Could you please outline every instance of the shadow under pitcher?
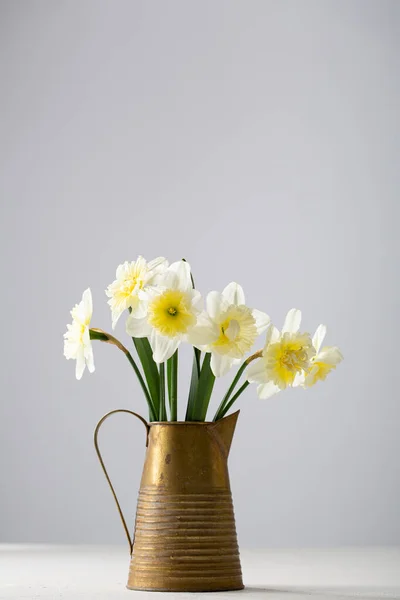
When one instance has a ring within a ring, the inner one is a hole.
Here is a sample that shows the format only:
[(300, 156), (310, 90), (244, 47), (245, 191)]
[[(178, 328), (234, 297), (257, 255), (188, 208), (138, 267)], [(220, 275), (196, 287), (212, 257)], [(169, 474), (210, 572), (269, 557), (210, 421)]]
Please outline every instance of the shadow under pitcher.
[[(132, 411), (120, 409), (107, 414), (99, 421), (94, 434), (94, 441), (97, 454), (115, 500), (129, 544), (131, 559), (127, 587), (134, 590), (188, 592), (237, 590), (243, 589), (242, 576), (227, 462), (239, 411), (216, 422), (148, 422)], [(146, 454), (139, 492), (134, 535), (132, 540), (118, 500), (103, 461), (98, 444), (98, 432), (103, 423), (110, 415), (123, 412), (136, 416), (146, 427)]]

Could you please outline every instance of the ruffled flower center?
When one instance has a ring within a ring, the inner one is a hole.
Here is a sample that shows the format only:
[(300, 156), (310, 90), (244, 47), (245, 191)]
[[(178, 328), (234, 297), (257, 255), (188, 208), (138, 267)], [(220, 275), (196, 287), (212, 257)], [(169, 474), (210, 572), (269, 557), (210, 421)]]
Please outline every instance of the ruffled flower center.
[(250, 309), (245, 306), (239, 306), (233, 305), (221, 315), (219, 324), (220, 334), (218, 338), (212, 345), (213, 349), (220, 354), (228, 355), (234, 358), (241, 358), (244, 354), (250, 350), (257, 335), (257, 331), (255, 321)]
[(315, 352), (309, 334), (291, 334), (285, 333), (278, 342), (270, 344), (264, 352), (264, 361), (271, 380), (277, 385), (283, 389), (293, 384), (296, 374), (306, 371), (310, 368), (310, 362)]

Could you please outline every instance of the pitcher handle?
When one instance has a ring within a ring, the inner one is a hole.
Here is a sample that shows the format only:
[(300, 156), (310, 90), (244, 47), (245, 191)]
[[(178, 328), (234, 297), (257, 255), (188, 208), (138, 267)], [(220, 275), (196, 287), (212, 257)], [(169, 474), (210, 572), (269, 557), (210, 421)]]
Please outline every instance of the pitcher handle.
[(148, 445), (148, 438), (150, 427), (146, 420), (135, 412), (125, 409), (117, 409), (106, 414), (101, 418), (96, 427), (94, 433), (94, 445), (101, 466), (114, 498), (128, 542), (130, 551), (132, 555), (134, 539), (131, 540), (130, 534), (119, 502), (115, 491), (105, 466), (98, 444), (98, 433), (101, 426), (107, 418), (116, 413), (128, 413), (138, 418), (144, 425), (146, 429), (146, 448)]

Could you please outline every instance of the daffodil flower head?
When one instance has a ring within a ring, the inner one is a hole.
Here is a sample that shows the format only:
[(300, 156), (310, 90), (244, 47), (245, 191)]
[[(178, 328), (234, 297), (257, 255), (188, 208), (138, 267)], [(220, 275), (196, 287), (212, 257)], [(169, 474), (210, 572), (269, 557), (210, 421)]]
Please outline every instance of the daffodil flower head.
[(295, 387), (301, 384), (303, 373), (309, 369), (315, 352), (311, 339), (308, 333), (299, 332), (301, 320), (301, 311), (292, 308), (287, 315), (281, 333), (276, 327), (272, 326), (268, 329), (266, 341), (261, 358), (252, 364), (247, 371), (247, 381), (259, 383), (257, 392), (260, 398), (267, 398), (290, 386)]
[(305, 387), (310, 387), (321, 380), (325, 380), (327, 376), (343, 359), (343, 357), (338, 347), (334, 346), (327, 346), (321, 347), (326, 334), (326, 327), (323, 325), (319, 325), (312, 339), (312, 343), (315, 350), (315, 354), (312, 358), (309, 368), (306, 370), (303, 385)]
[(173, 355), (181, 342), (186, 340), (192, 329), (196, 325), (200, 309), (201, 297), (199, 292), (192, 287), (190, 272), (190, 265), (185, 261), (179, 261), (170, 265), (159, 278), (157, 288), (147, 290), (143, 295), (146, 302), (146, 316), (138, 319), (133, 312), (129, 315), (126, 325), (127, 333), (134, 337), (148, 337), (153, 351), (153, 358), (158, 363), (164, 362)]
[(152, 326), (162, 335), (173, 338), (178, 335), (187, 333), (188, 329), (196, 324), (196, 314), (191, 310), (192, 298), (192, 294), (178, 289), (170, 288), (155, 296), (148, 308), (148, 323)]
[(202, 313), (195, 328), (191, 332), (189, 340), (193, 345), (206, 352), (211, 352), (211, 369), (216, 377), (226, 374), (233, 365), (239, 362), (252, 347), (257, 336), (267, 328), (270, 320), (266, 314), (246, 306), (244, 293), (242, 287), (233, 281), (221, 293), (214, 291), (208, 294), (206, 303), (207, 311)]
[(112, 328), (114, 329), (122, 313), (127, 309), (131, 309), (133, 315), (138, 318), (145, 317), (147, 310), (147, 301), (146, 290), (157, 284), (157, 278), (164, 272), (168, 265), (166, 258), (160, 257), (148, 262), (140, 255), (135, 262), (125, 262), (118, 266), (116, 273), (116, 280), (108, 286), (106, 293), (109, 298), (108, 304), (110, 305), (112, 313)]
[(280, 389), (284, 389), (289, 386), (293, 386), (296, 377), (309, 368), (311, 359), (313, 354), (313, 350), (310, 335), (307, 333), (296, 332), (292, 333), (284, 332), (276, 342), (270, 342), (263, 352), (263, 358), (265, 363), (265, 367), (270, 376), (270, 380), (274, 382)]
[(93, 310), (91, 290), (88, 288), (83, 293), (81, 302), (74, 307), (71, 311), (72, 323), (67, 325), (67, 331), (64, 335), (64, 356), (68, 359), (72, 359), (76, 360), (76, 378), (80, 380), (86, 367), (86, 365), (91, 373), (95, 370), (94, 363), (92, 346), (89, 329)]

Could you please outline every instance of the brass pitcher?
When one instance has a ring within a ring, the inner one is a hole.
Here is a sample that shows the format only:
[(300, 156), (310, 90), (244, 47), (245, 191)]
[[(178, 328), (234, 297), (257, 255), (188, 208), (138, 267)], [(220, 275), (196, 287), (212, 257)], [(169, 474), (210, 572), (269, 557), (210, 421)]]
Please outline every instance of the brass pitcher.
[[(127, 588), (135, 590), (189, 592), (235, 590), (244, 589), (242, 579), (227, 461), (239, 411), (217, 422), (157, 422), (147, 423), (143, 418), (129, 410), (119, 409), (106, 414), (99, 422), (95, 430), (94, 441), (97, 454), (115, 500), (130, 547), (131, 559)], [(146, 453), (138, 500), (134, 537), (131, 542), (130, 534), (98, 447), (98, 432), (102, 424), (109, 416), (119, 412), (125, 412), (139, 418), (146, 427)]]

